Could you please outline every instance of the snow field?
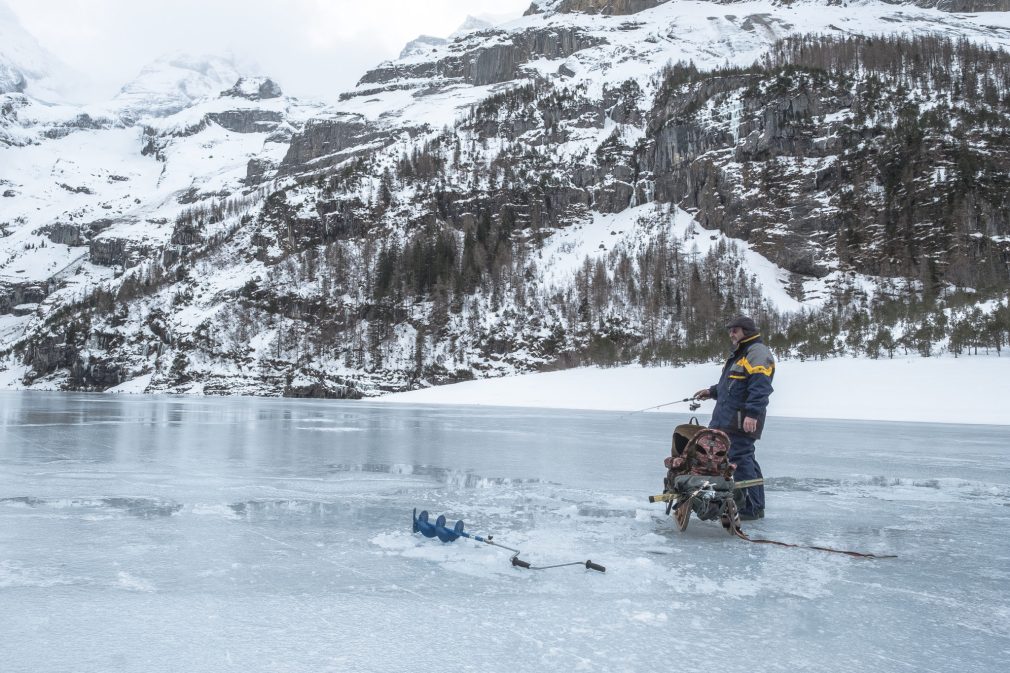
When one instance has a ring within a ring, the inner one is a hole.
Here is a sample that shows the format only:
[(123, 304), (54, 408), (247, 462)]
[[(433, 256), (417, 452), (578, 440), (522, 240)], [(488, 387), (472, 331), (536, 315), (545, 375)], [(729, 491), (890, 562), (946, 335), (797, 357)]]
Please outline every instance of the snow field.
[[(1010, 357), (980, 356), (954, 357), (901, 357), (873, 360), (847, 357), (818, 361), (781, 360), (777, 365), (769, 416), (780, 417), (1010, 425), (1006, 410), (1010, 397)], [(376, 400), (381, 403), (450, 404), (633, 411), (688, 397), (719, 380), (719, 362), (678, 367), (643, 367), (587, 368), (467, 382), (446, 386), (388, 395)], [(696, 415), (705, 422), (715, 403), (706, 401)], [(685, 403), (664, 407), (662, 411), (686, 413)]]

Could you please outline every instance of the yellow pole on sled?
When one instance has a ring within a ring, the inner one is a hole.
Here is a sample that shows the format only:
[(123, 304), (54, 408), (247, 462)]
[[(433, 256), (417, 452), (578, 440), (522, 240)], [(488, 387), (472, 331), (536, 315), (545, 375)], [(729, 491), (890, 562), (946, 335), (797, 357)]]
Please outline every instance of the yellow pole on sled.
[[(664, 494), (649, 496), (649, 503), (664, 502), (669, 502), (677, 499), (679, 496), (673, 493), (664, 493)], [(746, 488), (763, 484), (763, 478), (757, 478), (759, 479), (744, 480), (735, 483), (734, 490)]]

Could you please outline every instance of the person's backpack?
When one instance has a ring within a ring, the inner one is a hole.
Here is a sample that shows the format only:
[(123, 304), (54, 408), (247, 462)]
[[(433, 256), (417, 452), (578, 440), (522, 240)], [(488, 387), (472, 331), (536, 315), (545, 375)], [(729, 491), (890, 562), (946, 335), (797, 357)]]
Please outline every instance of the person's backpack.
[(730, 440), (727, 434), (719, 430), (707, 428), (698, 424), (695, 418), (692, 423), (680, 425), (675, 429), (671, 454), (664, 462), (670, 473), (670, 477), (683, 474), (689, 474), (701, 476), (716, 476), (731, 479), (737, 466), (729, 461)]

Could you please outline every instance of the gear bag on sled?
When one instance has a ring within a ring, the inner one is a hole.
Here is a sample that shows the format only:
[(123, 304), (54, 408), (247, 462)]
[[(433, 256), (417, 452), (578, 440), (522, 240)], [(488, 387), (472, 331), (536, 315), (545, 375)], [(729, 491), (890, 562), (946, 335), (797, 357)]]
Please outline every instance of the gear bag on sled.
[(764, 539), (752, 539), (742, 531), (738, 511), (743, 499), (743, 489), (763, 483), (761, 478), (735, 482), (733, 476), (737, 466), (729, 461), (731, 440), (723, 431), (701, 426), (694, 417), (690, 423), (675, 427), (670, 457), (665, 458), (666, 472), (663, 495), (649, 496), (649, 503), (665, 502), (667, 515), (673, 513), (679, 530), (685, 531), (692, 511), (702, 520), (718, 519), (728, 533), (750, 542), (811, 549), (847, 555), (859, 558), (896, 558), (892, 555), (879, 555), (820, 546), (793, 544)]
[(667, 514), (673, 512), (680, 530), (686, 529), (692, 510), (702, 520), (718, 519), (730, 534), (740, 527), (733, 475), (736, 465), (729, 461), (730, 440), (727, 434), (722, 431), (701, 426), (693, 417), (691, 422), (677, 426), (674, 431), (670, 457), (663, 461), (668, 470), (664, 480), (664, 492), (667, 502)]

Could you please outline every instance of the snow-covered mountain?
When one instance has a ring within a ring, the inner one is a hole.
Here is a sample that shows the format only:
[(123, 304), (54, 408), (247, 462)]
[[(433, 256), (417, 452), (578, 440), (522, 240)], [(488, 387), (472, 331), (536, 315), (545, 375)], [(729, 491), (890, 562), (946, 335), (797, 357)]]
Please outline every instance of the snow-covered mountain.
[(137, 76), (123, 87), (110, 103), (111, 109), (123, 116), (133, 119), (149, 116), (159, 117), (170, 115), (188, 107), (197, 101), (218, 94), (232, 85), (245, 74), (251, 75), (256, 73), (241, 72), (234, 59), (212, 55), (198, 56), (182, 53), (175, 53), (160, 58), (144, 67)]
[(110, 102), (82, 107), (43, 105), (24, 93), (5, 93), (0, 131), (0, 233), (0, 312), (12, 315), (35, 311), (40, 301), (54, 307), (121, 274), (124, 268), (149, 262), (175, 241), (194, 241), (176, 221), (192, 213), (211, 211), (200, 235), (220, 236), (223, 225), (217, 208), (235, 215), (256, 201), (256, 186), (265, 168), (281, 162), (292, 136), (320, 107), (285, 97), (276, 83), (265, 77), (242, 77), (222, 59), (190, 59), (172, 55), (147, 67), (140, 78)]
[(17, 17), (4, 2), (0, 0), (0, 94), (11, 92), (25, 92), (39, 100), (50, 102), (62, 102), (75, 99), (75, 94), (79, 89), (77, 83), (83, 76), (39, 45), (38, 41), (24, 29)]
[(334, 108), (288, 100), (266, 79), (243, 78), (233, 62), (175, 55), (148, 68), (111, 103), (86, 109), (45, 107), (23, 92), (2, 95), (0, 178), (0, 357), (15, 385), (101, 389), (144, 375), (151, 390), (354, 396), (448, 381), (593, 362), (669, 362), (710, 357), (722, 347), (714, 327), (726, 314), (745, 310), (761, 317), (776, 348), (786, 355), (869, 354), (1006, 345), (1005, 267), (1010, 241), (1005, 166), (1010, 148), (1000, 129), (1010, 126), (1010, 12), (972, 13), (877, 2), (704, 2), (644, 0), (555, 0), (534, 3), (525, 16), (500, 26), (469, 26), (444, 41), (428, 41), (367, 72)]

